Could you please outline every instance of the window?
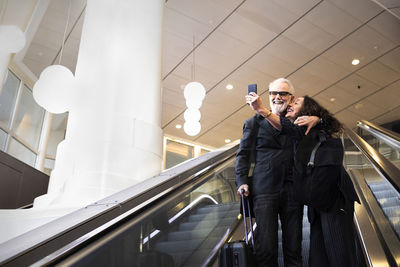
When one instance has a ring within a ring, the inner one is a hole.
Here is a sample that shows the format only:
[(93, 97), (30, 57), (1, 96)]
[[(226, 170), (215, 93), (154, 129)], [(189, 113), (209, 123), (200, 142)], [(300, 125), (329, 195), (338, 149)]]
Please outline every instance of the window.
[(7, 138), (7, 133), (4, 131), (0, 129), (0, 150), (5, 151), (5, 147)]
[(166, 169), (170, 168), (182, 162), (186, 161), (186, 160), (194, 157), (194, 147), (192, 146), (181, 143), (176, 142), (171, 140), (167, 140), (166, 151)]
[(25, 146), (16, 140), (17, 139), (12, 138), (9, 145), (8, 153), (18, 159), (33, 167), (34, 167), (36, 159), (36, 154), (29, 149)]
[(6, 130), (10, 130), (10, 125), (16, 101), (18, 90), (20, 83), (20, 81), (12, 72), (8, 71), (3, 88), (0, 92), (0, 127)]
[(14, 125), (13, 129), (16, 135), (21, 138), (34, 149), (38, 148), (39, 141), (45, 110), (38, 105), (33, 98), (33, 95), (30, 89), (25, 85), (22, 92), (20, 102), (18, 107)]
[(206, 149), (201, 148), (200, 151), (200, 156), (206, 154), (207, 153), (211, 151)]
[(52, 159), (47, 158), (45, 159), (44, 168), (44, 173), (45, 173), (50, 176), (53, 169), (54, 169), (55, 161), (56, 160)]
[(47, 147), (47, 151), (46, 155), (51, 157), (55, 157), (56, 155), (56, 150), (58, 145), (61, 141), (65, 139), (65, 134), (67, 123), (68, 117), (68, 113), (64, 113), (60, 114), (53, 114), (52, 117), (52, 125), (49, 137), (49, 139)]

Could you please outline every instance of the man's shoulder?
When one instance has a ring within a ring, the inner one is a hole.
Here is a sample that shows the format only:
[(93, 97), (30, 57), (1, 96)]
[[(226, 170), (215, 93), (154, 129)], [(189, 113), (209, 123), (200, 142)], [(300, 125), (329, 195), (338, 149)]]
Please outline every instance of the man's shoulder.
[(251, 117), (244, 122), (244, 124), (252, 128), (259, 120), (260, 115), (256, 114), (255, 115)]

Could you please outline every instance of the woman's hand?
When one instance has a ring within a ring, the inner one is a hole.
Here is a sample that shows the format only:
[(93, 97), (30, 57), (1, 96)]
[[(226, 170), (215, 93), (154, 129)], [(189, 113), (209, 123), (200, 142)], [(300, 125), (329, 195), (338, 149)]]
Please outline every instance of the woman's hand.
[(294, 121), (294, 125), (295, 124), (299, 126), (307, 126), (307, 131), (306, 129), (305, 135), (307, 135), (310, 130), (316, 125), (320, 122), (320, 118), (316, 116), (300, 116)]
[(250, 195), (249, 186), (247, 184), (243, 184), (238, 188), (237, 193), (239, 195), (241, 195), (241, 191), (244, 190), (244, 196), (247, 197), (248, 197), (249, 193)]

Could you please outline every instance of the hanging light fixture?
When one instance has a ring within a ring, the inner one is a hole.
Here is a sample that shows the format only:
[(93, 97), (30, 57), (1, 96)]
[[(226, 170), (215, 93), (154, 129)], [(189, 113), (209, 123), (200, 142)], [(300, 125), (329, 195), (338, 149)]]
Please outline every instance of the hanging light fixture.
[(4, 25), (4, 20), (6, 9), (7, 11), (8, 0), (4, 1), (4, 6), (2, 6), (0, 16), (0, 57), (2, 58), (12, 53), (16, 53), (23, 49), (26, 43), (25, 35), (20, 28), (14, 25)]
[(51, 65), (47, 67), (43, 70), (33, 88), (33, 97), (37, 103), (51, 113), (63, 113), (70, 110), (71, 106), (74, 101), (74, 83), (75, 81), (74, 76), (70, 70), (66, 67), (61, 65), (66, 34), (70, 17), (71, 9), (71, 0), (69, 0), (68, 16), (67, 17), (59, 58), (58, 64), (54, 65), (57, 58), (57, 55), (54, 59)]
[(184, 96), (186, 100), (186, 104), (188, 108), (184, 114), (185, 121), (184, 128), (185, 133), (191, 136), (195, 136), (199, 133), (201, 129), (201, 125), (199, 121), (201, 117), (201, 114), (199, 110), (205, 97), (206, 91), (204, 87), (201, 83), (195, 81), (195, 38), (193, 35), (193, 51), (192, 76), (192, 81), (187, 84), (184, 89)]

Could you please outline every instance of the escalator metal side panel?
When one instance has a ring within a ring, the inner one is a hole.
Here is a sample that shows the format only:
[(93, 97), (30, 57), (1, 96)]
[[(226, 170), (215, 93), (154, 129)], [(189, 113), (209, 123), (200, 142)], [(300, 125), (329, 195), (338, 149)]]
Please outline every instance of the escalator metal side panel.
[[(116, 227), (94, 239), (93, 242), (88, 242), (79, 248), (66, 255), (53, 255), (58, 258), (50, 259), (50, 257), (34, 264), (34, 266), (53, 265), (54, 263), (61, 266), (82, 265), (84, 262), (93, 265), (97, 265), (90, 259), (98, 260), (94, 255), (100, 255), (102, 254), (111, 255), (106, 252), (118, 248), (119, 240), (129, 237), (129, 232), (139, 233), (138, 226), (141, 230), (146, 221), (152, 221), (152, 215), (165, 208), (174, 199), (187, 195), (187, 192), (192, 192), (200, 185), (204, 185), (214, 177), (218, 177), (218, 175), (211, 176), (223, 169), (225, 165), (231, 165), (232, 160), (228, 160), (223, 164), (212, 169), (211, 169), (200, 178), (193, 182), (188, 184), (173, 194), (171, 194), (151, 207), (145, 209), (139, 214), (135, 215)], [(219, 247), (223, 245), (229, 237), (230, 233), (226, 232), (226, 235), (220, 237), (220, 245), (210, 253), (206, 254), (203, 260), (206, 260), (207, 254), (209, 259), (209, 263), (213, 262), (217, 254)], [(230, 227), (231, 231), (235, 231), (240, 220), (236, 218)], [(129, 242), (130, 246), (139, 244), (141, 246), (142, 241), (138, 242)], [(119, 261), (119, 265), (108, 265), (111, 266), (127, 266)], [(231, 211), (237, 211), (237, 215), (239, 212), (239, 207), (238, 207)], [(235, 194), (235, 198), (237, 198), (236, 193), (235, 189), (232, 189)], [(164, 233), (168, 233), (169, 230), (164, 229)], [(154, 246), (151, 250), (149, 252), (154, 251)], [(158, 244), (153, 241), (153, 245)], [(133, 249), (128, 249), (132, 253)], [(202, 219), (206, 219), (207, 215)], [(116, 249), (119, 251), (123, 249)]]
[(357, 122), (357, 126), (372, 134), (374, 136), (384, 141), (395, 149), (400, 150), (400, 135), (394, 132), (387, 129), (385, 129), (370, 122), (364, 120), (360, 120), (362, 121)]
[(136, 212), (155, 201), (167, 195), (188, 183), (195, 177), (200, 175), (209, 169), (230, 157), (237, 151), (239, 143), (235, 142), (224, 148), (211, 152), (167, 170), (142, 182), (106, 198), (57, 219), (10, 240), (0, 244), (0, 266), (27, 266), (37, 261), (72, 242), (93, 231), (112, 220), (131, 211)]
[(371, 146), (364, 140), (353, 131), (346, 127), (344, 127), (347, 135), (351, 140), (357, 147), (368, 159), (372, 164), (377, 171), (379, 173), (387, 179), (398, 192), (400, 192), (400, 170), (395, 166), (387, 159), (379, 153)]
[[(385, 242), (390, 242), (392, 249), (397, 250), (396, 247), (399, 242), (390, 226), (384, 216), (363, 178), (363, 174), (358, 170), (350, 170), (348, 172), (353, 181), (358, 195), (359, 195), (361, 204), (355, 203), (355, 208), (354, 221), (364, 255), (368, 266), (391, 266), (390, 261), (387, 254), (390, 253), (389, 248), (385, 246)], [(384, 228), (386, 233), (386, 240), (382, 241), (383, 236), (378, 233), (378, 228)], [(371, 213), (375, 215), (372, 218)]]
[(350, 129), (345, 128), (345, 132), (355, 146), (360, 150), (361, 154), (369, 164), (367, 166), (362, 164), (360, 169), (354, 166), (348, 170), (358, 195), (360, 196), (361, 205), (356, 204), (355, 211), (355, 224), (359, 231), (359, 239), (363, 241), (364, 254), (368, 257), (368, 263), (374, 266), (400, 266), (400, 241), (385, 214), (371, 190), (368, 181), (372, 181), (378, 179), (385, 179), (393, 186), (393, 190), (399, 191), (399, 184), (400, 172), (393, 164), (378, 152), (364, 140)]

